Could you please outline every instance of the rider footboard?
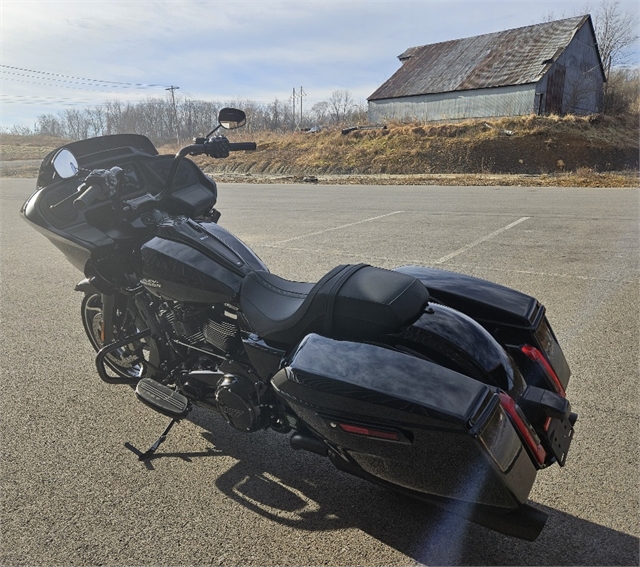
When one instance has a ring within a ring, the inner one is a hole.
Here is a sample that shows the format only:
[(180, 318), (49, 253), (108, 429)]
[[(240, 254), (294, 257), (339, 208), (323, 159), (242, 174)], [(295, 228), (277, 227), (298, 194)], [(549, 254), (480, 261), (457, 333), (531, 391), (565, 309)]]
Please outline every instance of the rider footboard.
[(284, 368), (271, 379), (276, 391), (298, 415), (337, 454), (354, 463), (368, 474), (405, 489), (500, 508), (514, 508), (526, 501), (536, 474), (536, 470), (516, 431), (501, 407), (495, 388), (429, 361), (376, 345), (332, 340), (312, 333), (302, 341)]

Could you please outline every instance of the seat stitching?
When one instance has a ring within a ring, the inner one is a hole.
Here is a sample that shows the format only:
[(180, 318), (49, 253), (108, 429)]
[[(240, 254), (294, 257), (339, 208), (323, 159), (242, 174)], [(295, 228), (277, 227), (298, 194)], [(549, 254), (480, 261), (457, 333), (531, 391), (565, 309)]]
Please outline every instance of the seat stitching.
[(279, 288), (267, 281), (254, 271), (251, 275), (257, 279), (258, 279), (260, 284), (271, 291), (280, 295), (295, 298), (301, 299), (306, 298), (308, 294), (297, 292), (290, 291)]

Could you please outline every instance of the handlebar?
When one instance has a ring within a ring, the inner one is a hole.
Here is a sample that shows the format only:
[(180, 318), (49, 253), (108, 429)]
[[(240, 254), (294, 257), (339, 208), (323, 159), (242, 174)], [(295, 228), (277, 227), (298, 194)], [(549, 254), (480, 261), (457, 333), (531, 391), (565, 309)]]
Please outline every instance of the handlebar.
[(202, 137), (194, 140), (195, 143), (184, 147), (177, 152), (172, 163), (167, 179), (165, 187), (157, 196), (158, 202), (161, 202), (171, 194), (179, 166), (183, 158), (188, 155), (199, 155), (204, 154), (218, 158), (227, 157), (229, 152), (234, 151), (252, 151), (256, 150), (257, 146), (255, 142), (242, 142), (230, 143), (226, 137), (218, 137), (206, 138)]
[(123, 208), (122, 211), (126, 218), (130, 219), (134, 218), (137, 213), (154, 207), (158, 205), (158, 201), (157, 197), (149, 193), (147, 193), (135, 198), (122, 201)]
[(196, 146), (202, 145), (202, 149), (195, 150), (195, 153), (204, 153), (210, 157), (219, 158), (228, 157), (229, 152), (240, 151), (252, 151), (256, 150), (257, 146), (255, 142), (240, 142), (232, 143), (225, 137), (220, 136), (206, 139), (200, 138), (196, 140)]
[(239, 142), (235, 143), (229, 143), (229, 151), (254, 151), (258, 148), (255, 142)]
[(82, 184), (78, 187), (79, 196), (73, 200), (73, 206), (78, 211), (84, 211), (96, 200), (109, 198), (117, 194), (119, 184), (121, 181), (124, 173), (121, 167), (115, 166), (109, 169), (98, 169), (91, 171)]
[(103, 192), (101, 188), (97, 186), (90, 185), (86, 190), (84, 190), (80, 196), (73, 200), (73, 204), (74, 208), (78, 211), (84, 211), (98, 198), (102, 196)]
[[(230, 143), (226, 137), (215, 137), (211, 138), (197, 138), (194, 144), (182, 148), (176, 155), (172, 163), (165, 188), (157, 195), (146, 194), (134, 199), (126, 200), (122, 203), (124, 213), (129, 216), (151, 205), (156, 205), (162, 201), (171, 194), (178, 168), (183, 157), (187, 155), (195, 155), (206, 154), (212, 157), (220, 158), (228, 156), (229, 152), (236, 151), (254, 151), (257, 147), (256, 142), (242, 142)], [(123, 170), (116, 166), (108, 170), (93, 170), (78, 189), (81, 194), (73, 200), (73, 205), (76, 210), (83, 212), (96, 200), (118, 196), (118, 186), (123, 176)]]

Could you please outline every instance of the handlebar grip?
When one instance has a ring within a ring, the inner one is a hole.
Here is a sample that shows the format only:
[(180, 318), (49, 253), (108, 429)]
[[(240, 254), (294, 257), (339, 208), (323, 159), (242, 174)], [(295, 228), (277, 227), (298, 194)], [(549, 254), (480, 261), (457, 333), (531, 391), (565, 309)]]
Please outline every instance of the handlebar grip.
[(102, 191), (100, 187), (94, 186), (89, 186), (80, 196), (73, 200), (73, 204), (74, 208), (78, 211), (83, 211), (87, 209), (89, 205), (102, 195)]
[(255, 142), (237, 142), (235, 143), (229, 143), (229, 151), (254, 151), (258, 148)]
[(146, 193), (138, 197), (123, 201), (124, 206), (123, 211), (127, 218), (132, 218), (141, 210), (152, 208), (158, 205), (158, 198), (150, 193)]

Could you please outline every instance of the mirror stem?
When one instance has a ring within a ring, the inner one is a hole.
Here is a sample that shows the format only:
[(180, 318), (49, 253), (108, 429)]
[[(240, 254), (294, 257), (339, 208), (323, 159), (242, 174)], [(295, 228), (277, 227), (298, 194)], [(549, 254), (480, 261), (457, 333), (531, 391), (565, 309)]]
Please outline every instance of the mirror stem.
[(171, 165), (165, 188), (157, 197), (160, 202), (162, 200), (171, 194), (178, 170), (183, 158), (190, 153), (198, 154), (203, 152), (203, 146), (200, 144), (195, 144), (193, 145), (185, 146), (176, 153)]

